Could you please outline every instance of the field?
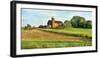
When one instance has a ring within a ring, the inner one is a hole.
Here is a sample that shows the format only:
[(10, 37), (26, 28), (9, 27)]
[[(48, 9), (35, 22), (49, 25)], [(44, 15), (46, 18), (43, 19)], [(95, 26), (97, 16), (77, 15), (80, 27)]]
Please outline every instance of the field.
[(52, 32), (56, 33), (60, 33), (61, 35), (61, 33), (67, 35), (65, 34), (73, 36), (78, 36), (88, 38), (90, 38), (91, 40), (92, 36), (92, 30), (91, 29), (81, 28), (68, 28), (70, 29), (66, 28), (68, 29), (41, 29), (43, 30)]
[(85, 46), (91, 46), (92, 45), (91, 41), (92, 37), (92, 34), (91, 29), (85, 29), (75, 28), (73, 29), (39, 29), (25, 30), (22, 29), (22, 39), (20, 40), (22, 40), (21, 44), (21, 48), (24, 49), (32, 49), (35, 48), (33, 49), (38, 48), (57, 48), (66, 47), (70, 47)]

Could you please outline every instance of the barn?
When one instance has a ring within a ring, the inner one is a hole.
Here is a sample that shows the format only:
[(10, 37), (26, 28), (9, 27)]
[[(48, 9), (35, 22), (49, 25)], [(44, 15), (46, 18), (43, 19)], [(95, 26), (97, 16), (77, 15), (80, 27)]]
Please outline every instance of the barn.
[(52, 17), (51, 20), (48, 20), (47, 25), (49, 28), (58, 28), (63, 26), (63, 25), (62, 21), (60, 21), (54, 20), (56, 19)]

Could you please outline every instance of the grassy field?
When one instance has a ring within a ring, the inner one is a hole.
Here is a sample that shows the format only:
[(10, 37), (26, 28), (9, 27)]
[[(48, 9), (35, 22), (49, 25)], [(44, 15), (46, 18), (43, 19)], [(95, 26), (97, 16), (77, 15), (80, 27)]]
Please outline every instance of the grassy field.
[[(66, 29), (68, 30), (64, 29), (43, 29), (39, 30), (39, 29), (26, 30), (22, 30), (22, 39), (20, 40), (22, 40), (21, 44), (21, 48), (23, 49), (27, 49), (40, 48), (57, 48), (66, 47), (70, 47), (85, 46), (91, 46), (92, 44), (90, 39), (85, 38), (78, 36), (73, 36), (69, 35), (57, 34), (60, 33), (73, 34), (71, 35), (76, 34), (80, 35), (80, 34), (91, 37), (92, 36), (91, 33), (92, 35), (91, 29), (78, 29), (74, 28), (76, 29)], [(47, 31), (44, 31), (45, 30)], [(48, 31), (50, 32), (47, 32)], [(54, 33), (55, 32), (57, 33)]]
[(62, 33), (67, 34), (79, 36), (89, 38), (91, 39), (92, 37), (92, 29), (88, 29), (80, 28), (68, 28), (70, 29), (66, 28), (68, 29), (42, 29), (48, 31), (49, 31)]
[(35, 41), (27, 40), (29, 41), (23, 40), (22, 41), (22, 49), (30, 49), (35, 48), (33, 49), (38, 48), (56, 48), (69, 47), (75, 47), (79, 46), (77, 47), (82, 46), (91, 46), (91, 42), (89, 41), (90, 42), (82, 41), (76, 41), (78, 42), (70, 41)]

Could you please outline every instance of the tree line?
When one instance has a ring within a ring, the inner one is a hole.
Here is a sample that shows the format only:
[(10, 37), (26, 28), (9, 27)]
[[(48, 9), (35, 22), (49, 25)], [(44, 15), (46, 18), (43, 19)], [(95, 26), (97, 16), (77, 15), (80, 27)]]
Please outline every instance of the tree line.
[(66, 20), (64, 22), (64, 27), (67, 28), (73, 27), (76, 28), (92, 28), (92, 21), (91, 20), (87, 20), (83, 17), (79, 16), (73, 16), (70, 21)]

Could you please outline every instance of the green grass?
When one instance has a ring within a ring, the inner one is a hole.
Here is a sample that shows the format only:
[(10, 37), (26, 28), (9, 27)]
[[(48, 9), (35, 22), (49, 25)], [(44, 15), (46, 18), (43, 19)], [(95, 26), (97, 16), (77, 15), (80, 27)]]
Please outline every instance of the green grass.
[[(22, 30), (21, 49), (31, 49), (46, 48), (56, 48), (71, 47), (77, 47), (88, 46), (92, 46), (92, 40), (91, 42), (92, 36), (92, 29), (88, 29), (78, 28), (69, 28), (65, 29), (42, 29), (38, 30), (40, 29), (26, 30)], [(72, 34), (70, 36), (67, 34)], [(72, 36), (74, 35), (79, 35), (77, 36)], [(70, 41), (73, 40), (74, 40), (74, 41)], [(78, 41), (75, 40), (80, 40)], [(45, 30), (47, 31), (44, 31)]]
[(92, 46), (91, 41), (83, 41), (75, 42), (67, 41), (69, 42), (65, 41), (38, 41), (26, 40), (22, 40), (21, 44), (22, 42), (21, 46), (22, 44), (21, 48), (24, 49), (29, 49), (42, 48), (57, 48), (68, 47), (72, 47), (85, 46), (91, 46), (91, 44)]
[(92, 38), (92, 29), (80, 28), (69, 28), (65, 29), (42, 29), (48, 31), (49, 31), (62, 33), (75, 35), (88, 38)]

